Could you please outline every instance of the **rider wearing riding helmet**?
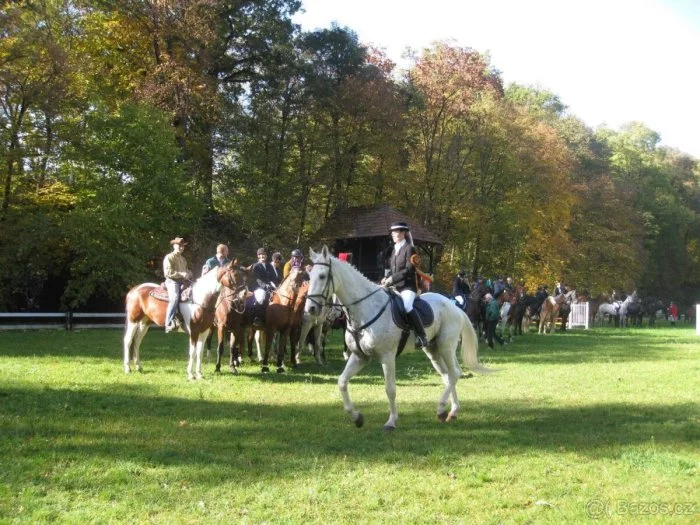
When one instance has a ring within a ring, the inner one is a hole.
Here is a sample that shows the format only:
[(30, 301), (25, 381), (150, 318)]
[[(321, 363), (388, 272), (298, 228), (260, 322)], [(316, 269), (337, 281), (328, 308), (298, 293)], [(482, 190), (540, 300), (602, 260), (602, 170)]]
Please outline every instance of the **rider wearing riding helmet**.
[(303, 255), (300, 249), (294, 249), (291, 253), (291, 258), (286, 262), (284, 266), (283, 277), (286, 278), (289, 274), (293, 268), (303, 268)]
[(265, 309), (270, 291), (275, 287), (272, 281), (271, 277), (274, 273), (274, 269), (267, 261), (267, 251), (263, 248), (257, 249), (257, 257), (258, 261), (252, 266), (252, 270), (254, 281), (252, 290), (254, 294), (256, 303), (255, 307), (254, 318), (254, 323), (260, 323), (264, 317)]
[(417, 348), (427, 349), (428, 343), (423, 325), (417, 311), (412, 307), (417, 294), (417, 277), (416, 270), (411, 260), (416, 251), (408, 225), (404, 222), (396, 222), (390, 228), (394, 246), (389, 259), (389, 275), (382, 280), (382, 284), (396, 287), (402, 298), (407, 317), (416, 335), (415, 343)]

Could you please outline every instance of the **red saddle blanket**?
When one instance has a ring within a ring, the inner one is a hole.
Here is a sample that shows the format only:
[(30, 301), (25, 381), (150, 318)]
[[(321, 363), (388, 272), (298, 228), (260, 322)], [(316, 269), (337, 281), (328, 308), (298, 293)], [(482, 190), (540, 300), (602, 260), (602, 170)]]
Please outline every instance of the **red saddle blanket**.
[[(152, 289), (149, 293), (149, 295), (161, 301), (168, 302), (169, 298), (167, 288), (165, 287), (165, 283), (161, 283), (161, 285), (157, 288)], [(191, 299), (192, 286), (191, 285), (186, 285), (181, 289), (180, 298), (180, 302), (185, 302)]]

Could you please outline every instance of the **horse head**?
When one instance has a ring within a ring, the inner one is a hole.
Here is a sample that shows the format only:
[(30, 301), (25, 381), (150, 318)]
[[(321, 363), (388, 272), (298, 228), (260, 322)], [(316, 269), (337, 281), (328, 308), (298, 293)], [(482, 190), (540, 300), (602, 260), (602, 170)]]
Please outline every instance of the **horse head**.
[(228, 264), (217, 269), (217, 281), (221, 283), (224, 286), (235, 291), (240, 291), (244, 289), (246, 285), (247, 275), (243, 268), (238, 266), (238, 260), (236, 258)]
[(321, 312), (326, 303), (330, 302), (332, 296), (336, 289), (332, 271), (333, 267), (333, 263), (340, 264), (340, 262), (333, 261), (327, 246), (325, 244), (320, 252), (316, 253), (313, 249), (310, 249), (310, 257), (312, 264), (312, 268), (309, 275), (310, 281), (305, 308), (305, 312), (313, 316), (318, 316)]

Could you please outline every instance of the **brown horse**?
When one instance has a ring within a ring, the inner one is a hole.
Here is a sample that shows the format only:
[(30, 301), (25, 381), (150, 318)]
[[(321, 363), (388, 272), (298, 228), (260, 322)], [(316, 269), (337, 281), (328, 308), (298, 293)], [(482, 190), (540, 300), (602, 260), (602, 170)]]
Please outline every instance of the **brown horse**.
[(222, 289), (220, 299), (217, 305), (215, 316), (218, 340), (216, 366), (215, 371), (220, 373), (221, 367), (221, 360), (223, 355), (224, 347), (228, 335), (230, 356), (229, 368), (233, 373), (237, 373), (241, 360), (244, 329), (243, 320), (246, 307), (246, 300), (250, 294), (246, 289), (239, 293), (227, 288)]
[[(184, 328), (189, 334), (189, 361), (187, 372), (189, 379), (201, 379), (201, 355), (204, 342), (213, 324), (216, 305), (222, 285), (233, 290), (242, 290), (245, 286), (245, 277), (236, 266), (235, 261), (230, 264), (211, 271), (196, 281), (192, 287), (192, 299), (185, 302), (180, 301), (180, 311), (184, 319)], [(164, 327), (167, 307), (167, 293), (151, 294), (161, 287), (152, 283), (143, 283), (131, 289), (126, 297), (126, 330), (124, 338), (124, 371), (129, 374), (130, 368), (129, 364), (132, 359), (137, 370), (142, 371), (139, 353), (141, 343), (152, 323)], [(192, 370), (196, 356), (196, 370)]]
[(576, 296), (575, 290), (572, 290), (565, 294), (560, 294), (554, 297), (550, 296), (546, 297), (541, 310), (538, 334), (547, 334), (546, 326), (548, 323), (550, 334), (554, 329), (555, 321), (558, 316), (561, 305), (565, 303), (571, 303)]
[(254, 332), (258, 330), (264, 331), (265, 337), (265, 348), (262, 361), (262, 373), (269, 373), (269, 359), (273, 342), (277, 333), (279, 333), (279, 337), (277, 353), (277, 373), (284, 373), (283, 361), (285, 349), (294, 318), (294, 308), (298, 294), (305, 276), (305, 271), (300, 268), (293, 268), (287, 277), (273, 293), (265, 311), (265, 321), (263, 327), (254, 325), (247, 309), (243, 321), (244, 326), (249, 326), (248, 341), (248, 354), (252, 357), (252, 341)]
[[(304, 317), (304, 309), (309, 287), (309, 281), (304, 281), (299, 287), (296, 299), (294, 304), (291, 322), (289, 339), (290, 345), (290, 357), (293, 368), (301, 363), (301, 349), (300, 340), (302, 329), (302, 324)], [(316, 356), (317, 363), (320, 356)], [(319, 351), (315, 348), (315, 352)]]

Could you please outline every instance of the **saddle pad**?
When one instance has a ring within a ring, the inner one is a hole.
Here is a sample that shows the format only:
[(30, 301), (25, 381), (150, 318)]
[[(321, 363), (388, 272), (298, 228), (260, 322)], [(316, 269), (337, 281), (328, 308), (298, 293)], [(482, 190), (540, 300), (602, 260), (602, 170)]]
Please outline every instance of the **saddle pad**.
[[(169, 298), (167, 289), (163, 282), (158, 288), (154, 288), (149, 292), (149, 296), (151, 296), (160, 301), (168, 302)], [(182, 288), (180, 296), (180, 302), (187, 302), (191, 297), (192, 287), (188, 285)]]
[[(391, 291), (391, 310), (394, 323), (403, 330), (411, 330), (412, 328), (407, 319), (405, 310), (401, 296), (397, 293)], [(424, 328), (431, 326), (434, 321), (434, 312), (428, 303), (417, 296), (414, 302), (414, 310), (416, 310), (423, 324)]]

